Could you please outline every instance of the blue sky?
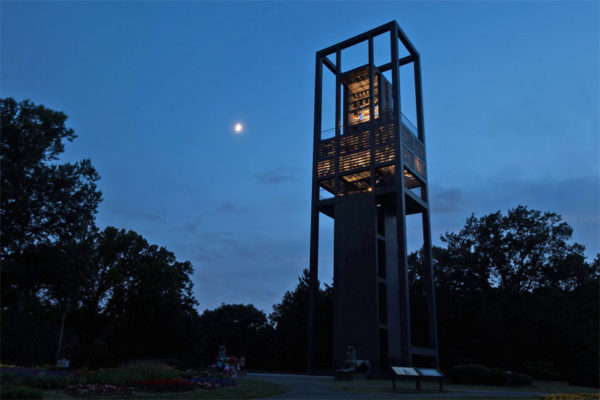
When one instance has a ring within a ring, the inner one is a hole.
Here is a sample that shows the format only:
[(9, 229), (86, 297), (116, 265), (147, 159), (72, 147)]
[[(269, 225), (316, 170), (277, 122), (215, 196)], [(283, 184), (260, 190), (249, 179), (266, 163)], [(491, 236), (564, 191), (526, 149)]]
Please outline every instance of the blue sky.
[[(574, 239), (585, 246), (590, 261), (600, 249), (600, 125), (600, 17), (599, 2), (169, 2), (1, 2), (0, 96), (26, 99), (65, 112), (79, 139), (68, 145), (64, 160), (90, 158), (100, 174), (104, 200), (96, 217), (99, 227), (110, 225), (134, 230), (195, 265), (195, 293), (202, 310), (224, 303), (253, 303), (268, 313), (308, 265), (310, 191), (314, 87), (314, 52), (395, 18), (421, 54), (433, 237), (436, 244), (441, 233), (459, 230), (472, 212), (477, 216), (522, 205), (559, 213), (574, 227)], [(332, 224), (323, 219), (320, 278), (328, 283), (332, 277)], [(239, 120), (246, 126), (243, 135), (234, 135), (232, 126)], [(416, 235), (411, 228), (410, 245)]]

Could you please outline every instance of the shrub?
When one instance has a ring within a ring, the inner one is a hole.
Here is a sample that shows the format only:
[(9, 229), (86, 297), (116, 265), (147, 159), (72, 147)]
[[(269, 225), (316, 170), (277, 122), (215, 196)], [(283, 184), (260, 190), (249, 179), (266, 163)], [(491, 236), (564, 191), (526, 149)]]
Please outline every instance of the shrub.
[(553, 363), (548, 361), (537, 361), (533, 362), (527, 362), (523, 364), (522, 369), (525, 373), (537, 379), (546, 380), (551, 380), (556, 381), (565, 379), (558, 371)]
[(189, 379), (201, 376), (201, 372), (194, 370), (193, 370), (187, 369), (189, 370), (182, 371), (180, 375), (181, 378), (185, 379)]
[(533, 379), (529, 376), (524, 374), (510, 372), (497, 367), (490, 369), (482, 365), (474, 364), (468, 364), (466, 365), (459, 365), (451, 367), (448, 371), (448, 374), (454, 383), (471, 384), (485, 384), (502, 386), (507, 385), (512, 385), (516, 386), (521, 385), (530, 385)]
[(0, 385), (0, 399), (42, 399), (42, 394), (38, 391), (27, 387), (11, 385)]
[(509, 375), (509, 380), (506, 384), (516, 386), (526, 385), (530, 385), (532, 382), (532, 377), (528, 375), (519, 373), (513, 373)]
[(66, 388), (65, 391), (68, 395), (79, 397), (119, 395), (129, 395), (133, 394), (133, 388), (125, 386), (106, 385), (98, 384), (81, 384), (79, 385), (73, 385)]
[(484, 383), (501, 386), (508, 384), (510, 377), (510, 373), (500, 368), (495, 367), (490, 369), (488, 376), (484, 378)]
[(0, 370), (0, 375), (2, 379), (2, 383), (6, 385), (14, 385), (16, 381), (16, 374), (13, 372), (5, 372), (4, 370)]
[(213, 389), (222, 387), (233, 386), (237, 385), (237, 381), (232, 379), (216, 377), (197, 377), (190, 379), (190, 383), (191, 382), (195, 383), (198, 387), (205, 389)]
[(464, 365), (459, 365), (449, 368), (448, 374), (454, 383), (488, 384), (488, 378), (491, 372), (490, 369), (482, 365), (476, 364), (468, 364)]
[(169, 379), (175, 378), (178, 374), (178, 371), (163, 364), (150, 362), (137, 362), (117, 368), (100, 369), (93, 374), (89, 374), (86, 379), (88, 383), (96, 383), (109, 384), (119, 386), (125, 386), (129, 381), (138, 380), (146, 380)]
[(48, 390), (63, 389), (67, 386), (81, 382), (81, 378), (50, 375), (43, 376), (37, 375), (39, 376), (26, 376), (19, 378), (15, 378), (16, 384), (30, 387)]
[(0, 369), (2, 376), (2, 380), (3, 384), (25, 386), (49, 390), (58, 389), (62, 389), (71, 384), (82, 383), (83, 379), (74, 371), (60, 370), (56, 370), (41, 368), (9, 367)]

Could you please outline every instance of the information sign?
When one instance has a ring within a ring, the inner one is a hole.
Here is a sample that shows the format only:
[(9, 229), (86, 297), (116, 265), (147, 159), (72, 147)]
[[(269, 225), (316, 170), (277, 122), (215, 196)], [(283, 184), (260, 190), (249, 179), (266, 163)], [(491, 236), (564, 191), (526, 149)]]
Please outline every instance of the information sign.
[(405, 376), (419, 376), (419, 374), (414, 368), (406, 367), (401, 367), (393, 366), (391, 367), (396, 375)]
[(440, 371), (436, 370), (438, 369), (428, 368), (417, 368), (418, 373), (423, 376), (434, 377), (441, 377), (443, 376)]

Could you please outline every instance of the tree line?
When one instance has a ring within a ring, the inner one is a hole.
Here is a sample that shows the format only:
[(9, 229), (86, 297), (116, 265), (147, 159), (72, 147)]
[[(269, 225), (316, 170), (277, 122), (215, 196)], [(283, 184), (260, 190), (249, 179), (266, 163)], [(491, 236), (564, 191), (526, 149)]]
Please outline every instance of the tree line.
[[(251, 305), (227, 304), (200, 314), (192, 290), (192, 264), (178, 261), (172, 252), (147, 242), (140, 234), (111, 226), (101, 230), (95, 224), (95, 215), (102, 198), (98, 185), (99, 175), (88, 159), (73, 163), (58, 162), (65, 144), (77, 137), (66, 125), (67, 115), (26, 101), (1, 98), (1, 255), (1, 351), (3, 363), (30, 364), (51, 364), (65, 356), (76, 366), (101, 367), (135, 359), (159, 359), (197, 368), (213, 364), (219, 344), (227, 345), (229, 355), (246, 355), (250, 369), (301, 371), (305, 369), (308, 302), (308, 276), (305, 270), (295, 289), (287, 292), (269, 315)], [(574, 383), (598, 386), (599, 342), (599, 256), (591, 263), (584, 258), (584, 247), (571, 241), (572, 229), (558, 214), (517, 206), (505, 215), (499, 212), (480, 217), (470, 216), (461, 231), (442, 235), (442, 246), (433, 248), (441, 368), (476, 363), (527, 373), (541, 379), (565, 379)], [(324, 284), (320, 289), (317, 304), (316, 366), (324, 371), (332, 370), (333, 287)], [(423, 255), (421, 250), (409, 255), (409, 272), (413, 345), (428, 335), (424, 315)]]

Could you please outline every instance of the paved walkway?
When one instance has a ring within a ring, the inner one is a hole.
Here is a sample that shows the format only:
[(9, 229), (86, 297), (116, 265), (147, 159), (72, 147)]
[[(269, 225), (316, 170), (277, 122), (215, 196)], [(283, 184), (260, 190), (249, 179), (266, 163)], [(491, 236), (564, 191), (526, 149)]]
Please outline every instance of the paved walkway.
[(442, 393), (438, 392), (412, 393), (355, 393), (342, 390), (335, 388), (334, 379), (330, 376), (321, 376), (290, 374), (262, 373), (248, 373), (246, 377), (277, 383), (287, 386), (290, 390), (283, 394), (271, 397), (268, 399), (399, 399), (408, 398), (412, 399), (425, 398), (445, 398), (462, 399), (489, 397), (512, 397), (517, 398), (541, 396), (541, 393), (479, 390), (468, 390), (460, 391), (451, 389)]

